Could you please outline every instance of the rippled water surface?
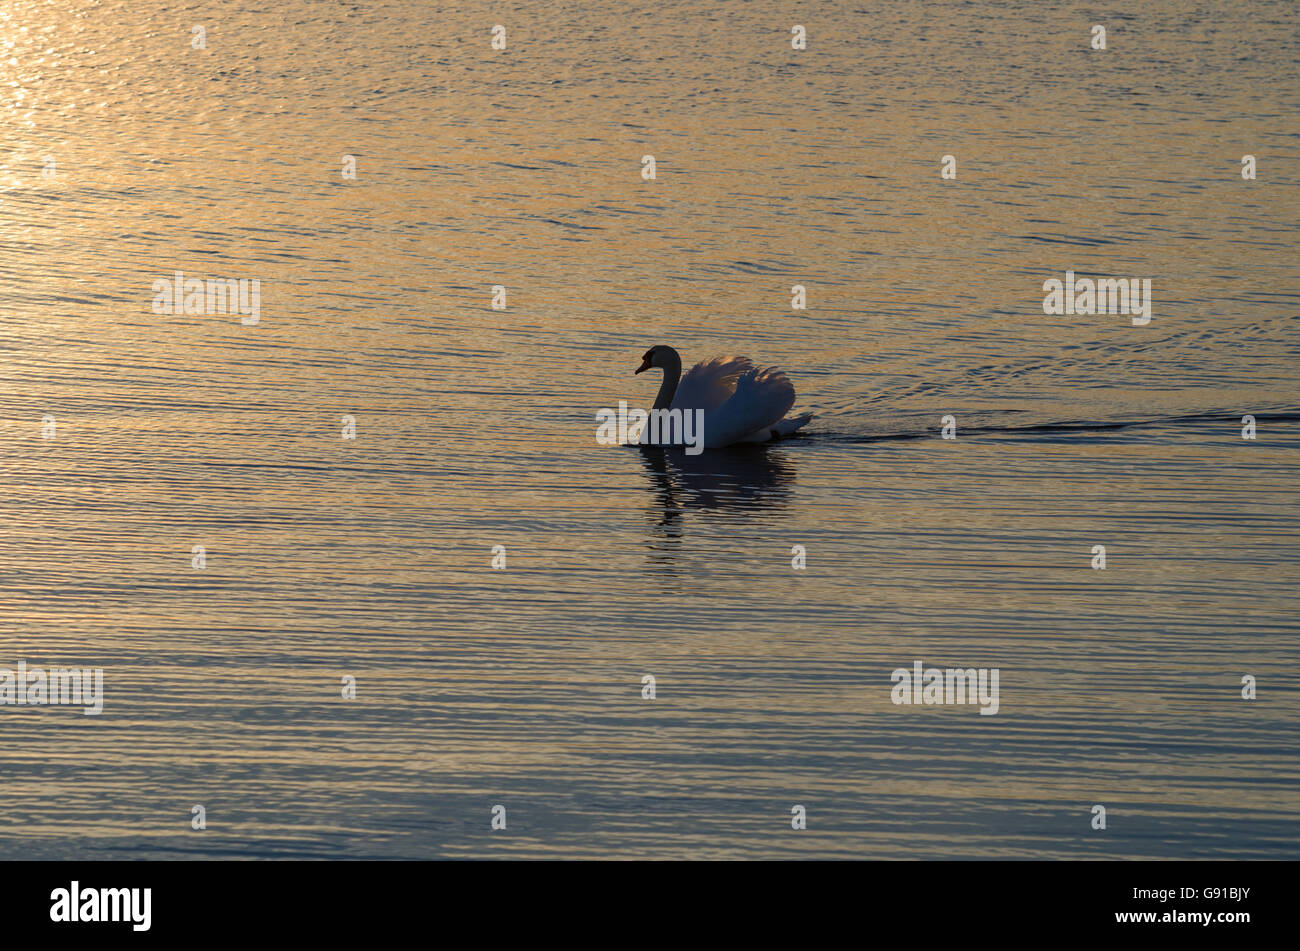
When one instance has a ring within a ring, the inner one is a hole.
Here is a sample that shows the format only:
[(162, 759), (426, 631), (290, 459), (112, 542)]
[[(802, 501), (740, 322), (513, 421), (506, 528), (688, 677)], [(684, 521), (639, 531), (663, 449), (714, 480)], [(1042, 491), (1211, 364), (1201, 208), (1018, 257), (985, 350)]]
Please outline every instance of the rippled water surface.
[[(173, 3), (0, 1), (0, 666), (102, 666), (105, 711), (0, 705), (0, 853), (2, 857), (1287, 857), (1299, 834), (1300, 452), (1296, 4), (1151, 1), (1132, 14), (1080, 4), (654, 4)], [(731, 351), (786, 368), (814, 422), (801, 439), (696, 457), (595, 444), (596, 409), (651, 402), (658, 380), (631, 372), (651, 344), (674, 345), (688, 362)], [(1065, 273), (1152, 280), (1153, 317), (1043, 315), (1043, 282)], [(893, 705), (890, 672), (923, 664), (1000, 669), (1000, 708)], [(260, 280), (261, 318), (154, 313), (152, 283), (174, 275)], [(1092, 23), (1108, 26), (1108, 49), (1088, 48)], [(791, 50), (791, 25), (807, 26), (808, 49)], [(807, 807), (808, 829), (790, 829), (793, 804)], [(792, 285), (807, 287), (807, 310), (791, 310)]]

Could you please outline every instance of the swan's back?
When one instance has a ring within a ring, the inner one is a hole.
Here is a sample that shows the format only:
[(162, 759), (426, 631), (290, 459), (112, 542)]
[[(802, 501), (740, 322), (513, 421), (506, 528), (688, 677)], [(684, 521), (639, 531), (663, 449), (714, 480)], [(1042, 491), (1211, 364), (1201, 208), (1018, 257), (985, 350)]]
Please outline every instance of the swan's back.
[(704, 444), (708, 447), (721, 447), (740, 441), (757, 432), (764, 432), (781, 421), (795, 403), (795, 389), (784, 372), (775, 368), (756, 368), (748, 358), (731, 356), (716, 358), (696, 364), (683, 378), (673, 399), (672, 408), (705, 410)]

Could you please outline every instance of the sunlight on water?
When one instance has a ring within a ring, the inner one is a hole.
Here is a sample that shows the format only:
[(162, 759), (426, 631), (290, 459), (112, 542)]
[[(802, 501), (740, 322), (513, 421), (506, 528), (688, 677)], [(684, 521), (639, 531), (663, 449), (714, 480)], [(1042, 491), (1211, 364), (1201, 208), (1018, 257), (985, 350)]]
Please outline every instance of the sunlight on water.
[[(1083, 4), (816, 5), (678, 3), (673, 9), (515, 4), (506, 51), (492, 50), (488, 29), (508, 14), (489, 4), (225, 4), (13, 2), (0, 3), (0, 285), (0, 631), (0, 665), (103, 667), (103, 715), (52, 706), (1, 706), (4, 857), (1291, 857), (1300, 825), (1300, 713), (1292, 670), (1300, 643), (1300, 399), (1297, 395), (1297, 6), (1158, 3), (1108, 17), (1110, 49), (1087, 48), (1095, 11)], [(653, 344), (674, 345), (687, 363), (730, 352), (786, 369), (813, 424), (801, 439), (701, 454), (596, 445), (596, 410), (653, 401), (659, 373), (632, 374)], [(1001, 669), (1000, 710), (892, 704), (890, 672), (914, 664)], [(1043, 282), (1069, 273), (1151, 281), (1152, 322), (1138, 327), (1125, 314), (1045, 315)], [(259, 282), (259, 315), (156, 313), (154, 282), (186, 278)], [(808, 50), (791, 50), (789, 24), (808, 23)], [(488, 828), (495, 803), (508, 806), (508, 830)], [(790, 830), (794, 803), (808, 807), (808, 830)], [(1098, 802), (1112, 817), (1105, 833), (1088, 825)], [(1242, 155), (1258, 156), (1258, 180), (1241, 178)], [(1240, 699), (1245, 674), (1258, 678), (1259, 700)], [(193, 805), (206, 806), (208, 830), (190, 830)]]

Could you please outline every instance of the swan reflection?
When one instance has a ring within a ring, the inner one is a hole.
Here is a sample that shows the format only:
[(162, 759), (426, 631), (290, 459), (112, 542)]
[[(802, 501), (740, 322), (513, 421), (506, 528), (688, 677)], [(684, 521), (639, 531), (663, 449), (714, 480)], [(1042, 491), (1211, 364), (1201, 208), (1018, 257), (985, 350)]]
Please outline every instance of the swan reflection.
[(762, 444), (751, 444), (690, 455), (680, 449), (651, 446), (636, 446), (651, 481), (657, 503), (652, 512), (653, 521), (670, 537), (680, 537), (679, 519), (686, 509), (755, 511), (780, 508), (788, 502), (795, 479), (795, 466), (785, 451)]

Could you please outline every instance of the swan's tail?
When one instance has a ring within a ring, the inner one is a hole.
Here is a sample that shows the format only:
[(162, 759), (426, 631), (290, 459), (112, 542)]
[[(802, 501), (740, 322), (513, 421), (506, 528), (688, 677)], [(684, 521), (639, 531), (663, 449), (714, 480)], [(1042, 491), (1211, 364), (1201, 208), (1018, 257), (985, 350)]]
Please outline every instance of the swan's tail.
[(788, 436), (809, 423), (815, 416), (811, 413), (806, 413), (796, 417), (783, 419), (771, 427), (771, 431), (774, 438)]

